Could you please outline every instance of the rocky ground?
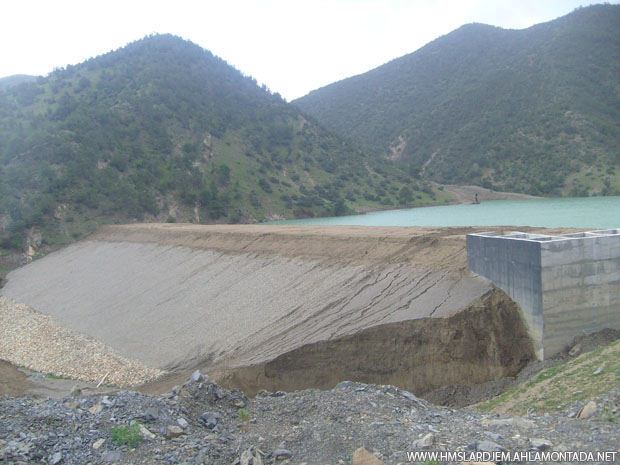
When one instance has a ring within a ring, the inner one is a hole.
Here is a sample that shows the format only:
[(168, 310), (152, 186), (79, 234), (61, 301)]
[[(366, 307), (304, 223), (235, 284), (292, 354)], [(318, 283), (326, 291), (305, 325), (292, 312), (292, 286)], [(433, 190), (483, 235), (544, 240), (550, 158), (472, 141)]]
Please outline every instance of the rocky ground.
[(225, 390), (196, 371), (187, 383), (164, 395), (147, 395), (125, 390), (106, 396), (83, 396), (78, 391), (63, 399), (6, 398), (0, 402), (0, 463), (89, 464), (109, 463), (146, 464), (339, 464), (387, 464), (410, 463), (407, 452), (428, 450), (449, 451), (566, 451), (617, 452), (608, 456), (617, 463), (620, 458), (620, 386), (585, 406), (577, 403), (559, 414), (531, 415), (526, 418), (501, 416), (469, 410), (436, 406), (395, 387), (343, 382), (331, 391), (308, 390), (291, 393), (261, 393), (254, 399), (248, 399), (241, 392)]

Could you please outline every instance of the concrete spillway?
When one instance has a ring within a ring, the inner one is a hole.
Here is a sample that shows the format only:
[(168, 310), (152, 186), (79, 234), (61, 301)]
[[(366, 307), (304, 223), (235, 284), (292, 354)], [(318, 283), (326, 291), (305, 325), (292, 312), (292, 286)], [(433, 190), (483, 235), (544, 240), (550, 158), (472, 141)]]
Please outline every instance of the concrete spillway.
[(610, 229), (559, 235), (531, 234), (520, 232), (500, 233), (492, 232), (471, 234), (467, 236), (468, 265), (469, 269), (487, 278), (504, 290), (521, 306), (524, 319), (532, 337), (538, 358), (543, 359), (557, 354), (566, 348), (577, 335), (587, 334), (607, 328), (620, 329), (620, 229)]
[[(395, 381), (419, 392), (439, 385), (478, 382), (515, 373), (533, 353), (520, 322), (518, 308), (488, 281), (466, 270), (465, 229), (319, 227), (148, 225), (108, 226), (90, 238), (11, 272), (1, 293), (51, 316), (62, 325), (92, 336), (126, 356), (154, 367), (172, 371), (200, 366), (210, 368), (251, 391), (261, 387), (327, 387), (346, 377), (375, 382)], [(469, 325), (461, 312), (476, 314)], [(430, 368), (442, 374), (433, 379)], [(504, 334), (507, 326), (512, 330), (510, 338)], [(493, 313), (494, 306), (504, 310)]]

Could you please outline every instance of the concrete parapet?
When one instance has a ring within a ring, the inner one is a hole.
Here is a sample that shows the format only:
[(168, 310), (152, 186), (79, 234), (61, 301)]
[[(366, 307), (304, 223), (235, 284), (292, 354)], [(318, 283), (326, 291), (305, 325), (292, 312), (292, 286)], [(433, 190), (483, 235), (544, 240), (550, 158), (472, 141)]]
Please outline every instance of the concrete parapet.
[(533, 340), (537, 356), (541, 359), (552, 356), (561, 351), (578, 335), (608, 328), (620, 329), (620, 228), (554, 236), (516, 232), (471, 234), (467, 236), (467, 262), (470, 270), (488, 279), (503, 290), (521, 306), (524, 320)]

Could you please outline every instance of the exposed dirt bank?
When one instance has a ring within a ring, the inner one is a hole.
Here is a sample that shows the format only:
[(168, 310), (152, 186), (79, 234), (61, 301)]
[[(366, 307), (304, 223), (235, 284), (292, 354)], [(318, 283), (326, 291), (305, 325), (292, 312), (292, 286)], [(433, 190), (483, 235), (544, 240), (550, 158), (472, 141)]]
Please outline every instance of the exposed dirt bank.
[(72, 391), (79, 389), (82, 394), (96, 396), (111, 395), (119, 390), (103, 384), (100, 388), (96, 387), (98, 383), (91, 383), (74, 379), (59, 378), (41, 373), (29, 370), (23, 367), (18, 367), (6, 361), (0, 360), (0, 396), (19, 397), (60, 398), (66, 397), (71, 395)]
[[(10, 273), (2, 293), (47, 315), (64, 326), (97, 339), (127, 358), (136, 359), (148, 366), (181, 372), (200, 366), (207, 372), (216, 367), (224, 373), (231, 368), (254, 367), (238, 379), (251, 390), (259, 388), (258, 375), (250, 376), (251, 370), (261, 370), (265, 381), (280, 379), (287, 387), (298, 374), (307, 371), (295, 364), (322, 366), (305, 378), (308, 383), (331, 385), (354, 374), (368, 372), (361, 381), (405, 383), (417, 392), (447, 381), (443, 377), (448, 370), (463, 381), (493, 379), (513, 372), (530, 355), (516, 343), (523, 335), (518, 331), (512, 334), (516, 322), (514, 310), (489, 315), (475, 308), (493, 288), (490, 282), (466, 271), (465, 233), (503, 228), (304, 227), (300, 226), (213, 226), (145, 224), (106, 227), (85, 241), (70, 246)], [(418, 385), (405, 379), (406, 370), (421, 370), (411, 377), (425, 380)], [(408, 346), (435, 348), (415, 356)], [(164, 390), (169, 379), (153, 389)], [(479, 358), (483, 346), (488, 355)], [(473, 307), (461, 317), (458, 312)], [(428, 379), (439, 375), (437, 382)]]
[(266, 363), (249, 367), (242, 367), (222, 373), (214, 372), (215, 377), (225, 386), (240, 387), (247, 395), (253, 395), (262, 389), (270, 391), (284, 390), (289, 391), (311, 388), (330, 389), (344, 379), (367, 383), (392, 384), (421, 395), (442, 385), (460, 385), (469, 386), (486, 381), (515, 375), (530, 361), (535, 359), (532, 344), (520, 316), (518, 306), (498, 289), (491, 291), (469, 307), (450, 316), (406, 321), (372, 327), (348, 336), (306, 345), (278, 357)]
[(28, 376), (10, 363), (0, 360), (0, 397), (5, 395), (10, 396), (22, 396), (33, 386), (32, 382), (28, 380)]

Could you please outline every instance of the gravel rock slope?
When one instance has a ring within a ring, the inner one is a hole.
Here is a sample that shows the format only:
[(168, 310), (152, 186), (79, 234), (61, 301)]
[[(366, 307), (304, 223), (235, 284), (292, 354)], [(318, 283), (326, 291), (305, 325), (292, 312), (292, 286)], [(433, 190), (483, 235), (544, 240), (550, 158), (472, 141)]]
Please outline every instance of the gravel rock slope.
[(161, 370), (150, 368), (139, 362), (123, 357), (110, 348), (92, 338), (60, 326), (48, 316), (40, 313), (25, 305), (0, 296), (0, 360), (6, 360), (17, 366), (23, 366), (42, 373), (51, 373), (57, 376), (96, 383), (100, 381), (120, 387), (134, 386), (154, 379), (164, 374)]

